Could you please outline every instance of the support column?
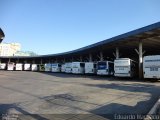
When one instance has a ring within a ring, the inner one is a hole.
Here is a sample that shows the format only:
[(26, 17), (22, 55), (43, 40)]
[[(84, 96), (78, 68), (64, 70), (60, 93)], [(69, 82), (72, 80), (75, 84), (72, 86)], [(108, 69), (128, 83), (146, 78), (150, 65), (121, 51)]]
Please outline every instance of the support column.
[(143, 57), (143, 50), (142, 41), (139, 41), (139, 79), (142, 79), (143, 77), (143, 71), (142, 67)]
[(89, 54), (89, 62), (92, 62), (92, 54)]
[(82, 56), (80, 56), (80, 62), (84, 61), (82, 60)]
[(43, 60), (41, 58), (40, 64), (43, 64)]
[(73, 56), (71, 59), (71, 62), (75, 61), (74, 60)]
[(19, 57), (16, 62), (17, 63), (19, 63)]
[(58, 63), (58, 58), (56, 58), (55, 63)]
[(26, 63), (27, 63), (27, 60), (23, 61)]
[(35, 64), (35, 60), (32, 60), (32, 64)]
[(116, 47), (116, 59), (120, 58), (119, 57), (119, 49), (120, 48)]
[(104, 60), (103, 55), (102, 51), (101, 53), (100, 51), (100, 61), (103, 61)]
[(8, 63), (10, 63), (11, 59), (10, 61), (10, 57)]
[(63, 62), (64, 64), (66, 61), (64, 57)]

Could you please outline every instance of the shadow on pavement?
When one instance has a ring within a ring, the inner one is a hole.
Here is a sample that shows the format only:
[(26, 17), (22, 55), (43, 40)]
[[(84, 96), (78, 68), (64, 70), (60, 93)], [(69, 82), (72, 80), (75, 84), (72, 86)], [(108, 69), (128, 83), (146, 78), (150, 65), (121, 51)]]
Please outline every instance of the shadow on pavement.
[[(136, 84), (133, 85), (129, 84), (118, 84), (112, 83), (114, 84), (105, 84), (107, 85), (101, 84), (96, 85), (90, 84), (85, 84), (88, 86), (93, 87), (97, 87), (107, 89), (112, 89), (124, 91), (128, 91), (132, 93), (137, 92), (149, 93), (151, 95), (147, 97), (149, 98), (148, 99), (137, 102), (138, 103), (134, 106), (130, 106), (122, 104), (114, 103), (114, 102), (107, 104), (104, 105), (95, 109), (90, 110), (91, 113), (103, 116), (104, 117), (110, 119), (115, 119), (114, 116), (116, 114), (122, 114), (120, 115), (129, 114), (134, 114), (136, 116), (135, 114), (144, 115), (148, 113), (151, 108), (158, 99), (160, 95), (160, 87), (154, 85)], [(139, 119), (141, 118), (137, 118), (135, 119)], [(134, 99), (134, 96), (133, 98), (130, 99)], [(142, 96), (141, 96), (142, 98), (144, 97)]]

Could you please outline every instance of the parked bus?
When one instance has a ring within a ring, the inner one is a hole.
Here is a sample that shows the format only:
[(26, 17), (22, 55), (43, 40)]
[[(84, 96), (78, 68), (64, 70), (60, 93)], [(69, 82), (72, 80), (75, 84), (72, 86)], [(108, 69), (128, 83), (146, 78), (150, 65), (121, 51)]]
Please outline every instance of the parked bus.
[(85, 72), (85, 63), (83, 62), (72, 62), (72, 73), (75, 74), (84, 74)]
[(150, 56), (145, 56), (143, 60), (143, 66), (144, 78), (153, 78), (160, 79), (160, 55), (154, 55)]
[(23, 69), (23, 64), (21, 63), (16, 63), (15, 70), (18, 71), (22, 71)]
[(24, 70), (27, 71), (31, 70), (31, 64), (27, 63), (25, 63), (24, 66)]
[(85, 62), (85, 73), (88, 74), (96, 74), (97, 70), (96, 65), (96, 63), (92, 62)]
[(65, 64), (65, 73), (72, 73), (72, 63), (70, 62), (66, 63)]
[(52, 64), (52, 72), (61, 72), (61, 64), (57, 63), (53, 63), (55, 64)]
[(61, 72), (65, 72), (65, 64), (62, 64), (61, 67)]
[(7, 63), (0, 63), (0, 70), (5, 70), (7, 65), (5, 64)]
[(7, 64), (7, 70), (12, 71), (15, 69), (15, 64), (12, 62), (11, 62)]
[(111, 61), (99, 61), (97, 64), (97, 75), (113, 75), (114, 71), (114, 63)]
[(34, 71), (38, 71), (38, 65), (36, 64), (32, 64), (31, 66), (31, 70)]
[(137, 63), (129, 58), (121, 58), (114, 60), (114, 76), (119, 77), (135, 77), (137, 74)]
[(46, 63), (45, 66), (45, 71), (47, 72), (51, 72), (52, 70), (52, 65), (50, 63)]

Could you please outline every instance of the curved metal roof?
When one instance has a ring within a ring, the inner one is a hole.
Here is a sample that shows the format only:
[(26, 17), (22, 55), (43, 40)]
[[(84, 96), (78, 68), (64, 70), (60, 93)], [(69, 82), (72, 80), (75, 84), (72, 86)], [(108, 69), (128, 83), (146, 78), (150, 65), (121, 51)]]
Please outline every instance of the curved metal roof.
[(2, 41), (5, 36), (5, 35), (1, 28), (0, 29), (0, 42), (2, 42)]
[[(102, 48), (100, 47), (110, 48), (111, 46), (115, 48), (115, 46), (120, 47), (118, 46), (123, 46), (123, 43), (127, 43), (127, 45), (131, 46), (135, 45), (135, 43), (139, 40), (147, 40), (146, 43), (146, 47), (150, 45), (149, 41), (155, 41), (155, 40), (150, 39), (154, 37), (159, 37), (160, 35), (160, 22), (158, 22), (153, 24), (134, 30), (120, 35), (107, 39), (106, 39), (97, 43), (86, 46), (75, 50), (62, 53), (54, 54), (43, 55), (33, 56), (20, 56), (4, 57), (0, 57), (1, 58), (40, 58), (53, 57), (57, 57), (61, 56), (66, 57), (64, 56), (79, 54), (86, 53), (87, 51), (91, 51), (91, 52), (96, 48)], [(160, 49), (160, 39), (159, 39), (155, 42), (159, 43), (157, 44)]]

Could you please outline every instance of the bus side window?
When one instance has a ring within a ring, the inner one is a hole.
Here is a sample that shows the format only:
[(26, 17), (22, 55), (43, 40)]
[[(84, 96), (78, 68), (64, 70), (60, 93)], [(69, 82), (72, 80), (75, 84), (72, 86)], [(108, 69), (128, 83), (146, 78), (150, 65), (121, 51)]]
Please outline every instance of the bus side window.
[(94, 68), (97, 68), (96, 64), (94, 64)]

